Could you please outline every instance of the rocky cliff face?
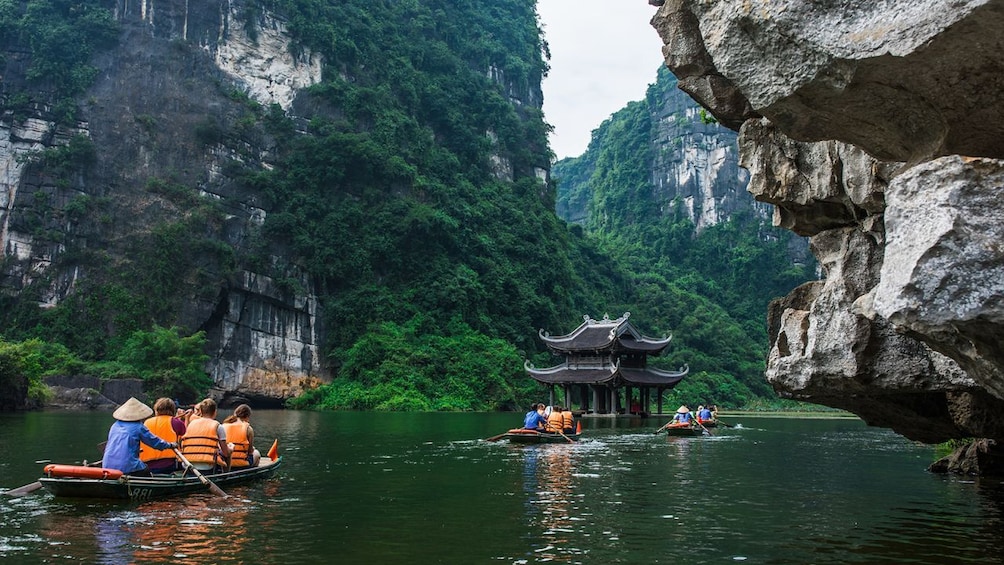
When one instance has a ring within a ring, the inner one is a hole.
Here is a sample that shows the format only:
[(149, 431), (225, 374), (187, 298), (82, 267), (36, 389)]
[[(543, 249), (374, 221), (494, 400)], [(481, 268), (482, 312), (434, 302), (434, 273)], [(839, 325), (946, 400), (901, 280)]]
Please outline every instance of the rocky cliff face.
[(768, 2), (671, 0), (650, 2), (661, 6), (652, 21), (664, 40), (667, 66), (680, 78), (680, 85), (725, 124), (740, 130), (741, 163), (751, 171), (750, 190), (758, 200), (775, 205), (775, 223), (811, 238), (812, 250), (824, 268), (825, 279), (802, 286), (772, 306), (769, 316), (771, 343), (766, 378), (784, 395), (854, 411), (871, 424), (890, 427), (910, 438), (931, 443), (970, 436), (991, 439), (980, 444), (978, 463), (959, 455), (938, 468), (972, 472), (1000, 469), (995, 442), (1004, 439), (1004, 354), (1002, 348), (1004, 289), (1000, 194), (1004, 181), (1004, 100), (999, 95), (1004, 77), (1003, 38), (1004, 2), (998, 0), (934, 1), (785, 0)]
[[(647, 189), (636, 196), (648, 200), (652, 209), (661, 216), (676, 214), (677, 204), (698, 231), (726, 220), (737, 212), (753, 210), (759, 216), (769, 219), (770, 207), (754, 201), (745, 188), (749, 180), (748, 172), (740, 167), (736, 132), (707, 119), (693, 99), (676, 87), (676, 78), (661, 70), (657, 82), (649, 88), (646, 99), (614, 114), (607, 123), (612, 126), (597, 128), (587, 153), (576, 159), (556, 163), (553, 173), (561, 179), (557, 212), (567, 222), (586, 224), (595, 203), (605, 199), (591, 181), (598, 158), (596, 154), (606, 144), (625, 143), (620, 139), (613, 139), (624, 129), (635, 130), (644, 137), (650, 159), (643, 163), (617, 162), (616, 166), (643, 167), (648, 175)], [(603, 167), (613, 167), (615, 163), (605, 162)]]
[[(0, 119), (0, 239), (4, 253), (2, 284), (6, 293), (18, 293), (33, 284), (42, 288), (40, 301), (51, 306), (64, 300), (92, 275), (87, 261), (66, 257), (68, 245), (76, 254), (97, 252), (115, 257), (133, 242), (150, 235), (151, 223), (162, 218), (184, 218), (193, 211), (155, 186), (197, 186), (201, 196), (218, 202), (223, 212), (207, 235), (239, 251), (248, 249), (265, 215), (258, 195), (233, 180), (230, 171), (270, 168), (270, 139), (260, 131), (244, 128), (240, 137), (215, 135), (237, 123), (247, 108), (222, 91), (238, 92), (262, 104), (289, 110), (299, 90), (320, 80), (321, 59), (306, 49), (292, 51), (281, 20), (270, 14), (252, 15), (240, 1), (118, 0), (109, 4), (123, 29), (119, 47), (95, 60), (100, 73), (81, 108), (84, 119), (74, 127), (58, 126), (46, 107), (39, 106), (27, 118), (8, 113)], [(180, 264), (175, 274), (186, 295), (173, 323), (207, 331), (213, 356), (208, 368), (220, 393), (261, 400), (282, 401), (326, 377), (318, 353), (322, 335), (314, 280), (272, 250), (264, 272), (244, 263), (229, 267), (208, 256), (190, 273)], [(61, 180), (24, 158), (32, 152), (68, 145), (75, 134), (91, 139), (96, 152), (88, 166)], [(3, 79), (10, 87), (22, 79), (12, 55)], [(102, 206), (101, 214), (78, 212), (84, 206)], [(43, 199), (46, 214), (38, 214)]]

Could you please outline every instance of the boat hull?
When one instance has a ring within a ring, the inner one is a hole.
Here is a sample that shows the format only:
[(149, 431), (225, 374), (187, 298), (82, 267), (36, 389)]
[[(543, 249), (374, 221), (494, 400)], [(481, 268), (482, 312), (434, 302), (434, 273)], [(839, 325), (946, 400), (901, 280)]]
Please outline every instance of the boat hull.
[(689, 437), (700, 436), (704, 434), (704, 431), (698, 427), (691, 427), (679, 427), (673, 428), (669, 427), (665, 429), (667, 436), (678, 437)]
[[(118, 479), (99, 479), (72, 477), (42, 477), (38, 481), (56, 497), (79, 498), (125, 499), (138, 501), (184, 495), (199, 492), (207, 492), (209, 488), (194, 475), (180, 476), (137, 477), (124, 476)], [(263, 457), (259, 466), (219, 474), (203, 475), (221, 488), (228, 486), (271, 477), (282, 466), (283, 458), (272, 461)]]
[(531, 430), (523, 431), (511, 431), (505, 434), (501, 439), (508, 439), (510, 443), (529, 444), (560, 443), (569, 443), (569, 439), (573, 442), (578, 441), (580, 434), (570, 434), (544, 433)]

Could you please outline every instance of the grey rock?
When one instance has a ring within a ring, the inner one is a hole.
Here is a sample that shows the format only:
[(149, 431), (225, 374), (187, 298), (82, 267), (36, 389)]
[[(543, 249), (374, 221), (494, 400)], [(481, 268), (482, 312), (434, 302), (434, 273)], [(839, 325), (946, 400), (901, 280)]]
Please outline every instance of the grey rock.
[[(662, 5), (652, 22), (666, 42), (666, 63), (681, 79), (682, 86), (730, 127), (751, 117), (750, 111), (735, 101), (742, 95), (754, 112), (767, 117), (792, 138), (802, 140), (839, 140), (856, 145), (880, 159), (916, 162), (932, 156), (956, 153), (975, 156), (1004, 157), (1004, 99), (998, 95), (1004, 85), (1004, 35), (1004, 3), (1000, 0), (893, 0), (878, 2), (867, 0), (781, 0), (768, 2), (673, 0)], [(707, 87), (686, 88), (684, 82), (725, 84), (717, 91)]]

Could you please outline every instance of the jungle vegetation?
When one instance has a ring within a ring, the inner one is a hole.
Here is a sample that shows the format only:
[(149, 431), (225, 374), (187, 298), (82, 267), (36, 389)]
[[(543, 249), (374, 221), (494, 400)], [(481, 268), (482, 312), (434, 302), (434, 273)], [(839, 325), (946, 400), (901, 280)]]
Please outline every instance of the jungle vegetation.
[[(316, 280), (328, 334), (322, 350), (333, 381), (291, 402), (295, 408), (387, 410), (478, 410), (519, 408), (542, 393), (522, 370), (524, 358), (544, 367), (553, 362), (536, 337), (538, 328), (561, 334), (577, 326), (583, 316), (632, 314), (632, 322), (648, 335), (676, 335), (663, 365), (692, 367), (679, 394), (736, 406), (776, 401), (762, 377), (766, 340), (764, 313), (767, 299), (782, 295), (812, 273), (790, 262), (783, 239), (749, 219), (737, 218), (700, 234), (680, 215), (653, 217), (629, 194), (647, 175), (643, 108), (631, 106), (602, 125), (582, 162), (594, 170), (607, 167), (600, 193), (613, 224), (568, 225), (555, 214), (556, 184), (540, 179), (553, 157), (547, 145), (548, 126), (538, 106), (548, 55), (532, 0), (342, 0), (250, 0), (246, 26), (254, 30), (256, 9), (283, 13), (295, 45), (321, 54), (326, 62), (323, 81), (306, 92), (314, 112), (296, 124), (277, 107), (262, 107), (250, 100), (241, 123), (206, 122), (190, 135), (208, 145), (250, 130), (266, 132), (280, 157), (274, 168), (227, 170), (246, 190), (260, 196), (268, 215), (249, 245), (238, 248), (219, 237), (224, 214), (218, 203), (197, 197), (197, 188), (151, 177), (145, 189), (175, 201), (187, 214), (160, 220), (125, 249), (126, 260), (67, 241), (67, 256), (95, 273), (68, 299), (45, 311), (38, 306), (45, 281), (0, 298), (0, 331), (11, 371), (20, 371), (35, 387), (42, 375), (74, 369), (108, 377), (139, 376), (155, 389), (187, 401), (204, 394), (210, 383), (196, 368), (205, 362), (204, 335), (195, 328), (175, 327), (176, 312), (190, 299), (181, 281), (198, 281), (200, 295), (211, 298), (219, 282), (242, 268), (267, 273), (281, 281), (287, 266), (303, 270)], [(98, 1), (0, 1), (1, 45), (24, 44), (39, 20), (54, 29), (100, 29), (83, 54), (65, 55), (57, 41), (30, 44), (32, 60), (47, 61), (48, 79), (67, 95), (79, 95), (87, 77), (89, 49), (113, 49), (114, 23)], [(51, 150), (32, 163), (63, 179), (95, 165), (82, 140), (71, 153)], [(58, 213), (112, 223), (109, 202), (81, 197)], [(16, 108), (39, 91), (5, 92), (4, 108)], [(36, 207), (40, 229), (53, 206), (41, 197)], [(573, 175), (574, 163), (555, 169)], [(221, 85), (221, 96), (241, 98)]]

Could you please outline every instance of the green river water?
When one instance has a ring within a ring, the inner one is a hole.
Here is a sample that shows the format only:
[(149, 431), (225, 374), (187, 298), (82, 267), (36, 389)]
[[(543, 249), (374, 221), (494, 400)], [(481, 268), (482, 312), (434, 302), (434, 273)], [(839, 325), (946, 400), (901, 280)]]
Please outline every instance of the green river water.
[[(142, 503), (55, 499), (43, 490), (21, 498), (0, 497), (0, 555), (5, 563), (346, 563), (353, 564), (500, 563), (675, 563), (696, 564), (998, 563), (1004, 555), (1004, 489), (1000, 482), (933, 475), (924, 470), (935, 457), (934, 450), (855, 419), (804, 419), (738, 416), (726, 419), (734, 428), (713, 430), (713, 437), (673, 438), (652, 434), (664, 420), (587, 420), (579, 443), (520, 447), (482, 440), (521, 424), (522, 414), (400, 414), (255, 411), (252, 420), (263, 451), (277, 438), (286, 462), (275, 479), (228, 489), (229, 499), (206, 494)], [(109, 413), (44, 412), (0, 415), (0, 490), (35, 481), (45, 460), (66, 463), (97, 459), (96, 444), (104, 439), (111, 420)]]

